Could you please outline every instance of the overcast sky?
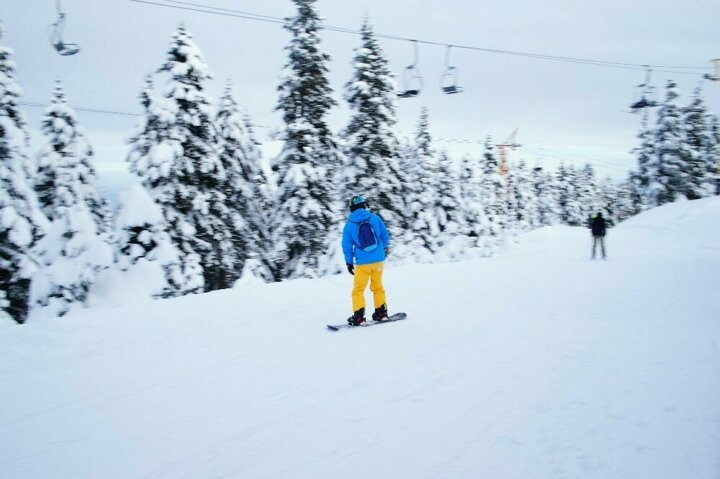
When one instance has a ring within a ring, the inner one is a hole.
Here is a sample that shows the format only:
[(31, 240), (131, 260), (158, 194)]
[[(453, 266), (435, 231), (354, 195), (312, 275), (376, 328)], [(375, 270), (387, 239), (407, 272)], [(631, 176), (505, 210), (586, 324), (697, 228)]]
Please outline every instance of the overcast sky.
[[(64, 41), (78, 43), (83, 51), (73, 57), (61, 57), (51, 49), (47, 36), (47, 26), (55, 21), (55, 0), (0, 0), (0, 18), (7, 31), (2, 43), (14, 49), (19, 81), (26, 102), (48, 103), (55, 78), (63, 79), (71, 106), (138, 113), (138, 93), (145, 77), (163, 63), (171, 36), (179, 23), (184, 22), (203, 52), (215, 78), (208, 91), (217, 99), (227, 78), (233, 79), (235, 97), (258, 125), (280, 126), (276, 89), (290, 35), (280, 25), (143, 4), (125, 0), (61, 0), (68, 15)], [(644, 72), (465, 50), (453, 49), (450, 62), (458, 68), (463, 94), (443, 95), (438, 81), (445, 68), (445, 47), (420, 45), (418, 66), (426, 86), (419, 98), (399, 100), (399, 131), (413, 132), (421, 106), (429, 107), (432, 135), (445, 139), (483, 140), (489, 134), (499, 143), (517, 128), (521, 147), (512, 157), (555, 168), (554, 156), (575, 164), (588, 160), (602, 173), (621, 178), (634, 161), (629, 151), (635, 146), (639, 117), (627, 112), (635, 84), (642, 83)], [(433, 1), (427, 0), (319, 0), (316, 6), (328, 25), (357, 29), (367, 14), (377, 33), (459, 45), (638, 64), (710, 67), (709, 59), (720, 57), (720, 0), (605, 0), (597, 3), (578, 0)], [(78, 112), (79, 119), (96, 151), (98, 168), (106, 185), (116, 186), (125, 182), (126, 139), (131, 135), (138, 118)], [(347, 123), (348, 114), (340, 94), (351, 73), (350, 61), (359, 39), (356, 35), (323, 31), (323, 48), (332, 56), (330, 80), (340, 105), (328, 119), (336, 131)], [(278, 17), (292, 16), (295, 11), (291, 0), (185, 0), (190, 2)], [(402, 87), (402, 69), (414, 60), (411, 42), (380, 40)], [(652, 80), (662, 98), (668, 77), (679, 83), (683, 103), (687, 103), (700, 76), (654, 72)], [(720, 82), (703, 82), (708, 109), (720, 115)], [(455, 155), (481, 151), (477, 145), (437, 142)], [(24, 108), (36, 138), (42, 109)], [(265, 139), (265, 129), (259, 129), (260, 140)]]

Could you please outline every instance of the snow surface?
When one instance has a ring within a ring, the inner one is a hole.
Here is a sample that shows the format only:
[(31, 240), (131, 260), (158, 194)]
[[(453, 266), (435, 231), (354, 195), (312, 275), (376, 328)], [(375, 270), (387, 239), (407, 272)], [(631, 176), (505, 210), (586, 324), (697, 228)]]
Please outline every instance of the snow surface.
[(590, 261), (590, 234), (583, 228), (546, 227), (524, 235), (494, 257), (461, 263), (412, 265), (386, 269), (390, 311), (408, 311), (409, 320), (371, 328), (338, 332), (326, 331), (325, 323), (339, 323), (349, 314), (350, 275), (260, 285), (121, 308), (98, 308), (72, 312), (62, 319), (31, 322), (21, 327), (4, 320), (0, 326), (0, 477), (15, 478), (400, 478), (717, 478), (720, 473), (720, 197), (672, 204), (646, 212), (608, 231), (608, 261)]

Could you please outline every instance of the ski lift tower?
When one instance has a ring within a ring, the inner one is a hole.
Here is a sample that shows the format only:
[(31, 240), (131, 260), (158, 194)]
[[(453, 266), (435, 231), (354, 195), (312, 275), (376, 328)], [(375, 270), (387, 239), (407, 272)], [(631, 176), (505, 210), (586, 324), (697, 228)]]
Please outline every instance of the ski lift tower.
[(508, 155), (507, 148), (512, 149), (513, 151), (517, 148), (521, 147), (522, 145), (516, 142), (516, 138), (518, 130), (517, 127), (508, 138), (503, 143), (494, 145), (499, 149), (499, 155), (500, 159), (499, 170), (500, 175), (505, 179), (507, 175), (508, 171)]

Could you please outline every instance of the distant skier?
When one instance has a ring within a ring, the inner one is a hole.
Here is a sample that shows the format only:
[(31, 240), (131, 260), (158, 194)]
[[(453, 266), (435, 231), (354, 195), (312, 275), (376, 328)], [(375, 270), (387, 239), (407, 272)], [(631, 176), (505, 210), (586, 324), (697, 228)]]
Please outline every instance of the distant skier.
[(604, 241), (604, 238), (606, 234), (606, 223), (601, 213), (599, 211), (596, 216), (592, 218), (589, 225), (592, 232), (593, 239), (592, 254), (592, 259), (595, 259), (597, 245), (600, 244), (601, 251), (603, 259), (606, 259), (606, 253)]
[(354, 196), (347, 202), (351, 212), (343, 230), (342, 247), (348, 272), (354, 275), (354, 283), (352, 293), (352, 301), (353, 315), (347, 320), (350, 325), (359, 325), (365, 322), (365, 303), (364, 292), (369, 280), (373, 295), (375, 311), (372, 315), (373, 321), (382, 321), (388, 318), (385, 290), (382, 283), (383, 268), (389, 242), (389, 233), (381, 218), (368, 210), (368, 202), (361, 196)]

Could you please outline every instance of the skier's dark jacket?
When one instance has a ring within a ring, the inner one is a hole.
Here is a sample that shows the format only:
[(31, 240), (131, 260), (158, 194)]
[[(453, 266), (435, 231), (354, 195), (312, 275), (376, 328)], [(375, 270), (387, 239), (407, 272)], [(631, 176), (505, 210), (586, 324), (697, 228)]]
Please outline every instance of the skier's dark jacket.
[[(366, 209), (360, 208), (351, 213), (345, 226), (343, 231), (342, 246), (346, 264), (357, 264), (359, 265), (380, 262), (385, 260), (385, 248), (389, 242), (389, 234), (384, 223), (378, 215), (372, 213)], [(378, 247), (372, 251), (366, 252), (357, 247), (358, 243), (358, 238), (359, 224), (366, 220), (368, 220), (376, 235)]]
[(599, 237), (605, 236), (606, 232), (606, 224), (604, 219), (600, 214), (592, 219), (591, 225), (592, 235), (595, 236), (601, 236)]

